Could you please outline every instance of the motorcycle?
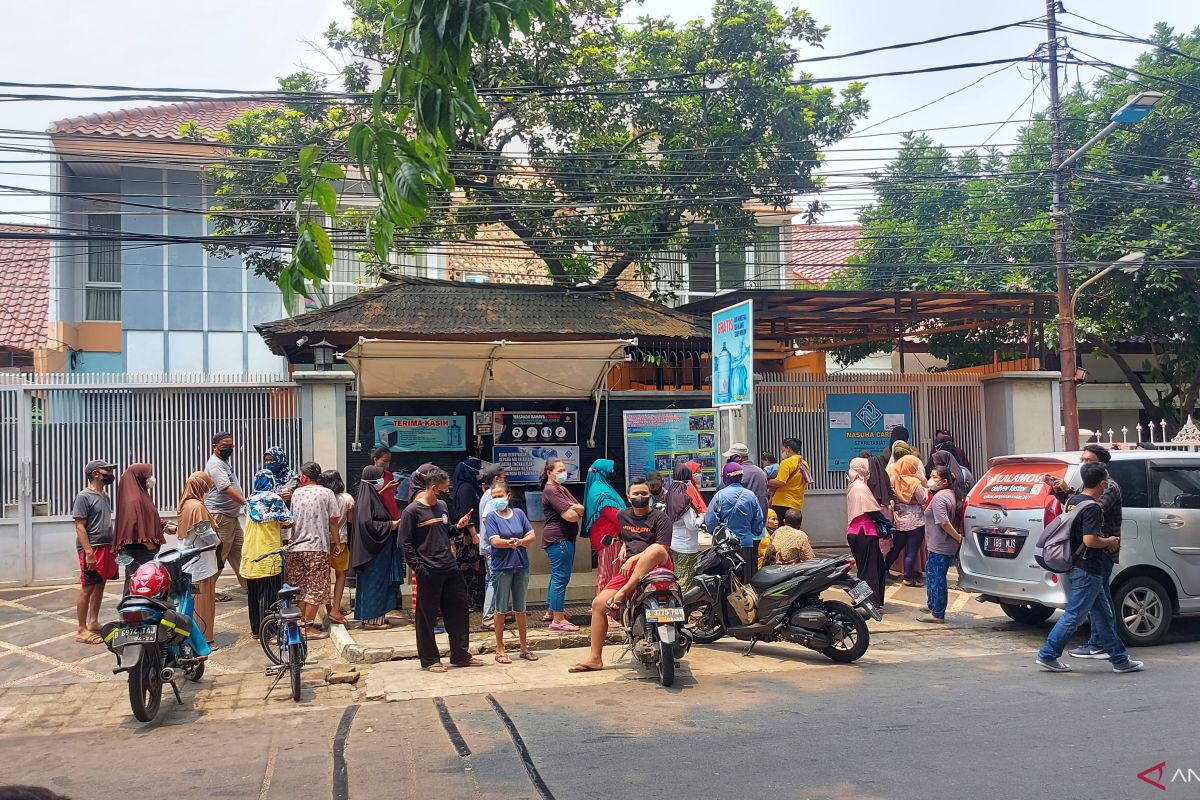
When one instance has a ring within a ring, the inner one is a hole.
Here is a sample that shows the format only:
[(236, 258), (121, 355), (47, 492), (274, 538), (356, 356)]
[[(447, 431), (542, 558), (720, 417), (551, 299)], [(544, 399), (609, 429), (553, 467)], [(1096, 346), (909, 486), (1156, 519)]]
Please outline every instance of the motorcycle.
[[(746, 585), (740, 579), (743, 563), (738, 536), (721, 524), (712, 534), (713, 545), (700, 555), (694, 584), (683, 597), (688, 629), (694, 641), (704, 644), (713, 643), (727, 635), (751, 643), (745, 652), (748, 656), (758, 642), (786, 641), (803, 645), (839, 663), (851, 663), (862, 657), (869, 647), (870, 634), (863, 613), (878, 621), (883, 619), (874, 602), (871, 587), (848, 574), (855, 564), (851, 557), (819, 558), (793, 565), (769, 566), (760, 569)], [(835, 586), (846, 590), (853, 604), (820, 598), (823, 591)]]
[(135, 718), (142, 722), (151, 722), (158, 713), (164, 683), (169, 684), (178, 703), (183, 703), (176, 681), (181, 674), (193, 683), (201, 679), (211, 650), (199, 626), (193, 623), (194, 597), (190, 577), (183, 569), (188, 563), (219, 546), (219, 538), (208, 522), (202, 522), (195, 527), (182, 547), (158, 553), (152, 561), (140, 566), (130, 578), (128, 588), (117, 608), (119, 619), (104, 626), (101, 635), (107, 647), (118, 658), (114, 674), (127, 672), (130, 703)]
[(620, 622), (625, 635), (625, 645), (621, 657), (628, 653), (643, 666), (657, 670), (661, 686), (668, 687), (674, 683), (676, 660), (682, 658), (691, 647), (691, 636), (684, 626), (686, 618), (682, 595), (676, 575), (670, 569), (660, 568), (649, 572), (622, 607)]

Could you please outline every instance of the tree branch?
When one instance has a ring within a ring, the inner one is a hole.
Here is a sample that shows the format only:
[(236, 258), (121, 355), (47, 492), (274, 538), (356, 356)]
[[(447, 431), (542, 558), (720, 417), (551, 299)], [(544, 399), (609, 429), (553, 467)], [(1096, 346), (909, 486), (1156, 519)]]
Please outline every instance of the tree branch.
[[(539, 237), (535, 231), (519, 219), (507, 208), (497, 207), (488, 210), (494, 219), (503, 224), (545, 263), (550, 274), (555, 283), (567, 283), (571, 277), (561, 258), (553, 254), (544, 237)], [(473, 189), (494, 200), (503, 199), (501, 193), (493, 186), (486, 182), (480, 182), (459, 178), (459, 185)]]
[(1150, 398), (1140, 378), (1132, 369), (1124, 358), (1113, 345), (1099, 337), (1088, 336), (1087, 340), (1095, 347), (1099, 349), (1116, 364), (1139, 399), (1147, 413), (1153, 415), (1161, 410), (1157, 404)]

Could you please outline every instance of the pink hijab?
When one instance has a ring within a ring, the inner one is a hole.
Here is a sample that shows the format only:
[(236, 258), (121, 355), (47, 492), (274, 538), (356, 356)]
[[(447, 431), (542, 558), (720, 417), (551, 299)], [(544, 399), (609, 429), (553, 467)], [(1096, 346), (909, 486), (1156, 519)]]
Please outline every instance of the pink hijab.
[(855, 458), (850, 462), (848, 474), (847, 515), (850, 522), (863, 515), (873, 512), (881, 511), (881, 507), (871, 491), (868, 482), (870, 471), (869, 461), (863, 458)]

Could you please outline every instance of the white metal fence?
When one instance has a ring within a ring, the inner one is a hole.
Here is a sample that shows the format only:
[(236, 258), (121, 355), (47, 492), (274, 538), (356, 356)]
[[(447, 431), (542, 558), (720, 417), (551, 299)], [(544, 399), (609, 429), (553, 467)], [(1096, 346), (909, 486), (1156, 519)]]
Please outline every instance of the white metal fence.
[(952, 431), (956, 444), (965, 451), (973, 466), (986, 463), (986, 441), (983, 423), (983, 386), (975, 375), (937, 374), (840, 373), (827, 375), (804, 373), (772, 373), (756, 378), (755, 389), (757, 433), (760, 451), (772, 452), (785, 437), (799, 438), (812, 468), (814, 493), (845, 491), (846, 473), (828, 471), (828, 427), (826, 397), (831, 394), (858, 393), (909, 393), (914, 419), (910, 425), (911, 444), (923, 454), (928, 453), (933, 434), (940, 428)]

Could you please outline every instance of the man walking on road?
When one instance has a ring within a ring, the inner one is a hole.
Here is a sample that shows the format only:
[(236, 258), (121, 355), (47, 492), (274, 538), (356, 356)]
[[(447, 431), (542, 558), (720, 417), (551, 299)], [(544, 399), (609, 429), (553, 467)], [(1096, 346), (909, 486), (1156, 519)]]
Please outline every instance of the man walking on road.
[(1067, 643), (1084, 619), (1090, 615), (1094, 636), (1107, 654), (1115, 673), (1137, 672), (1143, 668), (1143, 662), (1131, 660), (1116, 631), (1113, 609), (1104, 579), (1101, 560), (1119, 549), (1120, 538), (1102, 538), (1103, 515), (1098, 501), (1107, 489), (1108, 471), (1102, 463), (1084, 463), (1079, 472), (1084, 488), (1064, 506), (1067, 513), (1078, 510), (1071, 527), (1070, 542), (1074, 557), (1067, 607), (1048, 636), (1036, 659), (1037, 664), (1050, 672), (1070, 672), (1071, 668), (1059, 660)]
[[(213, 517), (220, 542), (217, 553), (219, 578), (226, 563), (231, 564), (242, 590), (248, 586), (240, 571), (243, 534), (239, 518), (246, 500), (238, 479), (229, 462), (234, 450), (234, 441), (231, 433), (223, 432), (212, 436), (213, 451), (204, 469), (213, 480), (214, 487), (205, 498), (205, 506)], [(216, 599), (221, 602), (230, 600), (229, 596), (218, 593)]]
[(72, 510), (76, 534), (81, 586), (76, 605), (78, 627), (75, 640), (87, 644), (100, 644), (98, 615), (106, 581), (116, 578), (118, 571), (113, 548), (113, 518), (111, 501), (105, 489), (115, 481), (115, 464), (93, 459), (85, 466), (85, 474), (88, 484), (75, 498)]

